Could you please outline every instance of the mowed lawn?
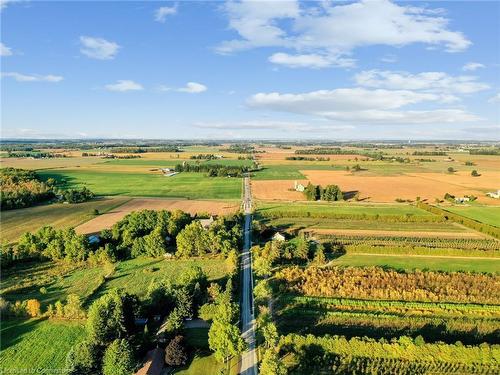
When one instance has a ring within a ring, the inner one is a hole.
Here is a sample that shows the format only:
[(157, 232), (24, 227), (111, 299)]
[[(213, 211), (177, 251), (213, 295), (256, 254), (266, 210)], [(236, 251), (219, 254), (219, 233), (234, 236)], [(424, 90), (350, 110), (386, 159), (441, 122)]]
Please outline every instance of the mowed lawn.
[(181, 198), (198, 199), (239, 199), (241, 195), (242, 183), (241, 178), (208, 177), (203, 173), (189, 173), (183, 172), (171, 177), (167, 177), (161, 174), (126, 172), (100, 171), (86, 170), (47, 170), (38, 172), (44, 178), (54, 178), (62, 183), (63, 187), (70, 188), (85, 186), (98, 195), (111, 196), (116, 195)]
[(16, 242), (23, 233), (36, 231), (43, 226), (49, 225), (59, 229), (65, 228), (74, 227), (95, 217), (92, 212), (96, 209), (103, 213), (115, 208), (129, 200), (127, 197), (107, 197), (105, 198), (98, 198), (91, 201), (77, 204), (65, 204), (57, 203), (0, 212), (1, 223), (0, 230), (0, 235), (2, 241), (11, 242)]
[(463, 207), (455, 206), (445, 208), (446, 210), (475, 220), (495, 226), (500, 228), (500, 207), (486, 206), (471, 206)]
[(407, 215), (418, 216), (433, 216), (433, 214), (413, 206), (402, 204), (399, 205), (395, 204), (356, 204), (334, 203), (268, 203), (258, 202), (257, 207), (257, 212), (267, 216), (280, 213), (285, 213), (293, 217), (306, 217), (311, 216), (326, 217), (338, 215), (362, 215), (373, 216), (377, 215), (382, 216), (403, 216)]
[(347, 254), (336, 259), (328, 264), (338, 266), (371, 266), (388, 267), (398, 269), (411, 270), (418, 269), (422, 270), (426, 269), (434, 271), (444, 271), (449, 272), (460, 271), (475, 272), (498, 273), (500, 269), (500, 259), (455, 258), (451, 257), (415, 256), (406, 255), (396, 256), (381, 255)]
[(64, 367), (67, 354), (73, 345), (84, 338), (85, 332), (83, 322), (67, 321), (56, 321), (39, 319), (21, 320), (3, 320), (1, 326), (1, 342), (0, 373), (47, 373), (43, 371), (53, 370), (48, 373), (60, 373)]

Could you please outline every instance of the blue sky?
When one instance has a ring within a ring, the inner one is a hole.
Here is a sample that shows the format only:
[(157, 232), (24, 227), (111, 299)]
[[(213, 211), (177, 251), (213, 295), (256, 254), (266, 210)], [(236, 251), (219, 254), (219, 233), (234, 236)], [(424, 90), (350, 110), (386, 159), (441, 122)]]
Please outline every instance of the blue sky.
[(500, 139), (500, 1), (478, 2), (391, 2), (384, 0), (358, 2), (230, 1), (226, 2), (146, 1), (72, 2), (2, 1), (1, 20), (1, 73), (2, 137), (45, 138), (181, 138), (242, 139), (251, 138), (344, 139)]

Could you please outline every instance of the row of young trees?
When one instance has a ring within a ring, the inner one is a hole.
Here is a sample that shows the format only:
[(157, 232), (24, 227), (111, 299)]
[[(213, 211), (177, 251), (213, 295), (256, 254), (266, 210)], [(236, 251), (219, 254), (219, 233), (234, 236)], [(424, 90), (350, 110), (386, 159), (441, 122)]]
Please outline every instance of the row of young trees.
[(319, 185), (314, 185), (309, 182), (305, 188), (303, 192), (307, 200), (314, 201), (320, 200), (329, 201), (339, 201), (344, 200), (343, 194), (340, 188), (336, 185), (328, 185), (324, 188)]
[(293, 240), (280, 242), (278, 241), (269, 241), (263, 246), (257, 245), (252, 247), (253, 267), (257, 276), (264, 277), (271, 275), (274, 266), (278, 264), (295, 263), (302, 263), (311, 262), (317, 265), (322, 265), (326, 263), (326, 259), (325, 250), (322, 244), (318, 243), (311, 243), (303, 234)]
[(500, 276), (487, 274), (477, 274), (462, 272), (445, 272), (417, 271), (406, 272), (376, 267), (336, 267), (322, 268), (314, 267), (300, 268), (295, 266), (282, 269), (275, 274), (276, 279), (286, 290), (309, 296), (340, 297), (351, 298), (415, 301), (484, 303), (495, 304), (500, 303), (500, 297), (498, 293), (500, 286)]
[(280, 355), (293, 355), (295, 359), (295, 369), (303, 373), (327, 372), (333, 374), (400, 374), (404, 375), (427, 374), (433, 373), (438, 374), (458, 373), (471, 374), (495, 374), (500, 370), (497, 360), (498, 352), (498, 347), (494, 345), (482, 344), (478, 346), (467, 346), (460, 343), (450, 345), (441, 343), (429, 344), (420, 337), (413, 339), (404, 336), (390, 341), (356, 337), (349, 339), (342, 336), (329, 336), (317, 337), (312, 335), (302, 336), (294, 333), (280, 338), (278, 348)]

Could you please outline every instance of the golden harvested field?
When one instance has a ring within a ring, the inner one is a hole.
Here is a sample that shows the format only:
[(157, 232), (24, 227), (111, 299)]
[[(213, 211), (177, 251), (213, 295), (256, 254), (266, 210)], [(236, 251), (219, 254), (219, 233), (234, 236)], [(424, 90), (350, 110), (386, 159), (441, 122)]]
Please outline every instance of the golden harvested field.
[(2, 168), (9, 167), (34, 170), (45, 169), (72, 167), (70, 168), (88, 166), (106, 161), (107, 160), (97, 157), (68, 157), (66, 158), (35, 159), (27, 158), (0, 158), (0, 165)]
[(484, 190), (488, 190), (496, 176), (500, 176), (497, 172), (481, 182), (481, 177), (433, 173), (425, 173), (396, 176), (365, 176), (358, 174), (347, 173), (343, 171), (310, 171), (301, 171), (312, 183), (321, 185), (336, 184), (344, 191), (359, 191), (361, 198), (367, 198), (372, 201), (393, 202), (396, 198), (409, 199), (415, 199), (418, 195), (423, 199), (433, 200), (437, 197), (442, 198), (446, 192), (458, 196), (462, 196), (471, 194), (477, 196), (480, 202), (499, 205), (499, 201), (484, 196)]
[[(416, 196), (433, 201), (436, 197), (442, 199), (446, 192), (458, 196), (471, 195), (478, 196), (478, 202), (493, 205), (500, 205), (500, 200), (493, 199), (485, 196), (485, 191), (496, 190), (500, 185), (500, 172), (485, 172), (479, 177), (473, 177), (466, 172), (459, 172), (454, 174), (438, 173), (420, 173), (404, 174), (396, 176), (380, 176), (361, 173), (356, 174), (344, 171), (308, 170), (299, 171), (306, 176), (308, 180), (297, 181), (305, 185), (309, 182), (325, 186), (331, 184), (339, 185), (343, 191), (360, 191), (360, 199), (376, 202), (394, 202), (396, 198), (415, 200)], [(258, 199), (269, 200), (304, 200), (303, 194), (293, 190), (294, 180), (274, 180), (260, 181), (254, 180), (252, 183), (254, 196)]]
[(433, 232), (405, 231), (376, 230), (349, 229), (312, 229), (309, 231), (318, 234), (331, 234), (355, 236), (402, 236), (419, 237), (432, 238), (436, 237), (443, 238), (484, 238), (486, 236), (478, 232)]
[(208, 213), (214, 215), (226, 214), (236, 212), (240, 206), (239, 202), (208, 201), (196, 200), (176, 200), (152, 198), (134, 198), (128, 202), (77, 227), (76, 230), (79, 233), (94, 233), (110, 227), (131, 212), (145, 209), (156, 210), (161, 210), (163, 209), (171, 211), (177, 209), (193, 214), (200, 213)]
[[(302, 201), (304, 200), (304, 194), (293, 190), (294, 184), (294, 180), (252, 180), (252, 194), (255, 199), (268, 200), (279, 200)], [(307, 184), (307, 181), (303, 181), (298, 180), (297, 183)]]

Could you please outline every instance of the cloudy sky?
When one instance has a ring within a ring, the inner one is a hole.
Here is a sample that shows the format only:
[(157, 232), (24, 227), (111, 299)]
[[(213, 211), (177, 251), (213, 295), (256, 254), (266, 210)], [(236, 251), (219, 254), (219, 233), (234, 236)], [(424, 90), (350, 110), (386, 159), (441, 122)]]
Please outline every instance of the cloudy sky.
[(2, 137), (45, 138), (117, 137), (124, 138), (209, 138), (392, 139), (500, 139), (500, 1), (391, 2), (387, 0), (299, 2), (295, 1), (139, 2), (1, 1), (1, 103)]

